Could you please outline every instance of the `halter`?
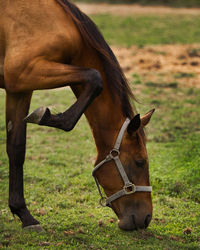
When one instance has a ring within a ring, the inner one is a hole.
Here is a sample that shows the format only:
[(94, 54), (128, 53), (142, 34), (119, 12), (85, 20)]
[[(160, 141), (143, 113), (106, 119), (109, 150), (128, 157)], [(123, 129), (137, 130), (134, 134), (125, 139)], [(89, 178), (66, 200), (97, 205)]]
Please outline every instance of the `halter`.
[[(152, 192), (152, 187), (150, 186), (137, 186), (130, 182), (122, 164), (119, 155), (120, 157), (120, 147), (124, 133), (130, 122), (130, 118), (127, 118), (123, 124), (119, 133), (115, 144), (114, 147), (106, 157), (106, 158), (97, 165), (95, 167), (92, 173), (92, 175), (94, 178), (99, 194), (101, 198), (100, 201), (100, 205), (104, 206), (112, 207), (111, 202), (123, 196), (132, 194), (136, 192)], [(104, 197), (101, 191), (100, 186), (96, 177), (95, 176), (96, 171), (105, 163), (112, 160), (114, 160), (115, 163), (124, 183), (124, 188), (119, 191), (108, 197)], [(102, 203), (105, 201), (105, 204)]]

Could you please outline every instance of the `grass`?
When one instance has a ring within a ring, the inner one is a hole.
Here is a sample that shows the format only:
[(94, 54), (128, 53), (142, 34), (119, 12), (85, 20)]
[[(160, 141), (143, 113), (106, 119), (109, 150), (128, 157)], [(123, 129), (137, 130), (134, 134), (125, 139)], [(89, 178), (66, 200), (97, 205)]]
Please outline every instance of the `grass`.
[[(143, 83), (131, 85), (134, 91), (140, 91), (139, 99), (143, 104), (138, 106), (139, 111), (143, 114), (151, 108), (156, 107), (156, 111), (148, 130), (149, 143), (148, 147), (150, 162), (150, 174), (153, 191), (154, 216), (149, 228), (144, 232), (123, 232), (118, 229), (116, 218), (112, 211), (98, 206), (98, 195), (91, 174), (92, 167), (96, 153), (90, 130), (84, 117), (80, 121), (74, 131), (67, 133), (54, 129), (41, 127), (30, 124), (28, 130), (27, 153), (25, 167), (25, 193), (28, 205), (35, 217), (40, 220), (46, 231), (42, 234), (23, 232), (18, 219), (12, 217), (7, 206), (8, 192), (8, 161), (5, 150), (4, 96), (4, 92), (0, 91), (0, 104), (2, 108), (0, 112), (0, 199), (0, 247), (7, 247), (11, 249), (44, 249), (48, 248), (87, 249), (103, 249), (107, 248), (114, 249), (198, 249), (200, 237), (199, 223), (200, 215), (199, 205), (200, 177), (199, 163), (200, 157), (200, 151), (199, 147), (200, 135), (199, 131), (200, 123), (199, 119), (200, 113), (199, 107), (200, 90), (183, 89), (179, 87), (156, 88)], [(58, 111), (63, 110), (73, 102), (74, 98), (71, 92), (67, 91), (44, 91), (36, 92), (33, 99), (31, 111), (41, 105), (50, 105), (55, 104)]]
[(175, 74), (175, 78), (188, 78), (195, 77), (195, 74), (193, 73), (179, 72)]
[[(107, 41), (111, 44), (121, 45), (128, 46), (135, 45), (142, 46), (152, 44), (173, 44), (178, 43), (182, 44), (199, 43), (200, 41), (200, 32), (199, 28), (200, 24), (200, 17), (197, 15), (165, 15), (161, 16), (149, 15), (135, 15), (132, 17), (126, 17), (114, 16), (107, 14), (99, 15), (92, 16), (92, 18), (98, 26), (103, 33)], [(183, 35), (187, 31), (187, 35)]]
[(72, 2), (78, 2), (95, 3), (102, 3), (119, 4), (126, 4), (124, 3), (131, 4), (149, 5), (151, 6), (158, 5), (162, 5), (172, 7), (200, 7), (200, 0), (162, 0), (75, 0)]
[[(199, 196), (200, 186), (200, 171), (198, 167), (198, 162), (200, 154), (199, 143), (200, 135), (199, 131), (200, 123), (199, 118), (200, 112), (198, 108), (200, 104), (200, 90), (184, 89), (167, 83), (160, 86), (156, 83), (152, 84), (134, 85), (136, 91), (140, 90), (142, 92), (140, 95), (141, 102), (145, 102), (145, 110), (150, 106), (155, 106), (157, 111), (154, 119), (154, 123), (149, 131), (150, 147), (154, 148), (156, 142), (160, 145), (154, 153), (158, 155), (158, 159), (156, 159), (158, 170), (157, 172), (153, 171), (153, 176), (155, 173), (155, 183), (157, 183), (157, 188), (160, 189), (171, 196), (182, 196), (185, 192), (184, 196), (197, 202), (200, 202)], [(163, 177), (162, 175), (157, 179), (159, 173), (164, 173)], [(168, 190), (164, 190), (168, 185)], [(167, 154), (169, 156), (165, 159)]]

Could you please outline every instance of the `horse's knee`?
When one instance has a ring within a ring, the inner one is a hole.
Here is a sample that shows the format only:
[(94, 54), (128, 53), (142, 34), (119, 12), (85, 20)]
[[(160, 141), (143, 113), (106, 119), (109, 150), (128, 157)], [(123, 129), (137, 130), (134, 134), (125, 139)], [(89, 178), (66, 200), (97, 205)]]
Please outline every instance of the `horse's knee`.
[(94, 90), (96, 95), (99, 95), (103, 89), (102, 78), (100, 72), (94, 69), (90, 69), (92, 70), (89, 70), (88, 74), (90, 85), (91, 83), (91, 86)]
[(10, 197), (9, 201), (9, 205), (10, 211), (13, 213), (11, 214), (15, 214), (19, 216), (20, 218), (22, 211), (22, 210), (26, 209), (26, 205), (24, 199), (17, 199), (17, 197), (14, 197), (12, 200)]

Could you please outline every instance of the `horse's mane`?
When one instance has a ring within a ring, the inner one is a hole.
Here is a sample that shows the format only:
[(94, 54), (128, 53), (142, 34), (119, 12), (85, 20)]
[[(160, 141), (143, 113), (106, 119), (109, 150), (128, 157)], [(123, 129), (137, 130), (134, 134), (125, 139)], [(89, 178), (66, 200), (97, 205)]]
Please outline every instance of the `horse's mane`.
[(77, 7), (74, 4), (67, 0), (56, 0), (65, 10), (69, 14), (73, 20), (79, 31), (82, 36), (83, 40), (88, 44), (94, 49), (95, 49), (104, 67), (104, 71), (106, 76), (109, 83), (109, 87), (113, 94), (117, 94), (120, 97), (122, 105), (122, 109), (125, 116), (131, 118), (133, 117), (133, 111), (130, 102), (130, 98), (134, 98), (134, 97), (129, 87), (125, 76), (115, 56), (110, 48), (104, 39), (94, 22)]

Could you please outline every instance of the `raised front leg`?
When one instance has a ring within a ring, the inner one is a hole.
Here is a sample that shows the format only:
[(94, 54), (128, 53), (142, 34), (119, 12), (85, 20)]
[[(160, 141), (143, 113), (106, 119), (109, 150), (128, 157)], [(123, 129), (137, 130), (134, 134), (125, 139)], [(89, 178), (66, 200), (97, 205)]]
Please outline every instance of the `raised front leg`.
[(23, 93), (13, 94), (7, 93), (6, 98), (6, 114), (7, 136), (7, 152), (9, 159), (9, 205), (11, 212), (19, 217), (22, 222), (23, 227), (40, 224), (36, 219), (35, 220), (28, 210), (25, 203), (23, 187), (23, 166), (25, 158), (26, 142), (26, 125), (23, 121), (24, 116), (28, 113), (32, 92), (27, 93)]
[(59, 128), (63, 130), (68, 131), (72, 129), (75, 125), (88, 106), (100, 93), (102, 89), (102, 82), (100, 73), (94, 69), (84, 68), (80, 67), (41, 60), (34, 64), (30, 63), (19, 77), (14, 77), (18, 80), (14, 86), (7, 81), (6, 88), (11, 90), (15, 92), (30, 91), (42, 89), (49, 89), (67, 86), (71, 86), (73, 88), (80, 84), (81, 88), (80, 94), (75, 104), (74, 104), (67, 110), (63, 113), (56, 115), (51, 114), (48, 108), (40, 108), (35, 111), (26, 117), (25, 121), (42, 125)]
[(42, 107), (37, 109), (24, 119), (26, 122), (35, 123), (40, 125), (53, 127), (61, 129), (65, 131), (69, 131), (72, 130), (82, 115), (90, 104), (94, 99), (94, 98), (98, 96), (102, 89), (101, 75), (96, 70), (92, 69), (78, 69), (80, 70), (73, 74), (74, 79), (69, 73), (70, 78), (64, 77), (63, 81), (67, 82), (72, 88), (76, 85), (81, 85), (81, 92), (76, 102), (68, 109), (64, 112), (56, 115), (52, 115), (49, 109)]

